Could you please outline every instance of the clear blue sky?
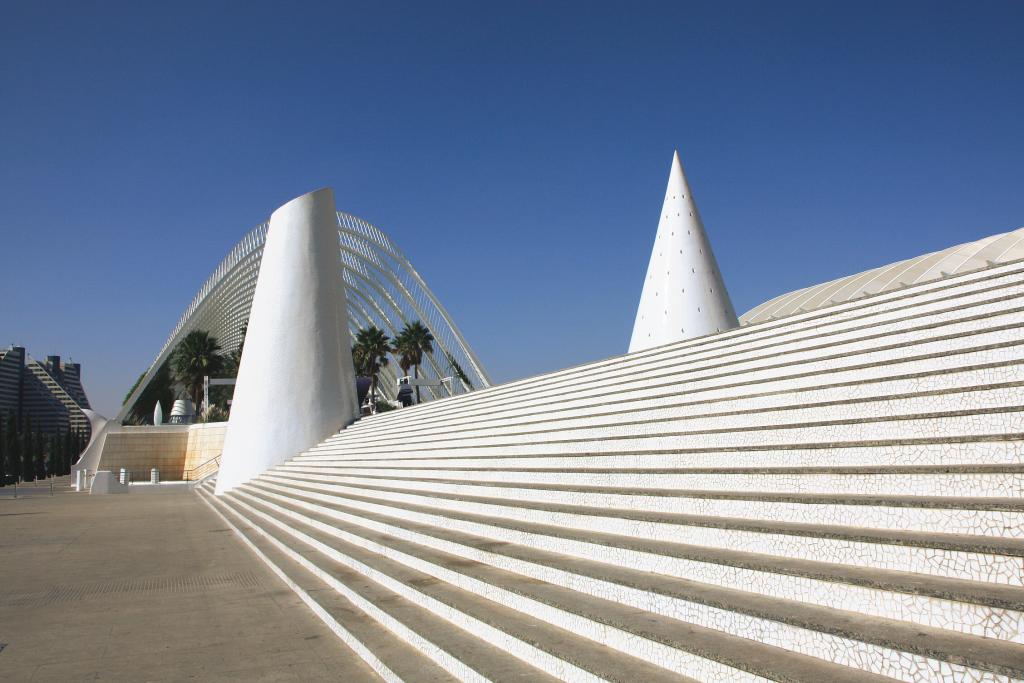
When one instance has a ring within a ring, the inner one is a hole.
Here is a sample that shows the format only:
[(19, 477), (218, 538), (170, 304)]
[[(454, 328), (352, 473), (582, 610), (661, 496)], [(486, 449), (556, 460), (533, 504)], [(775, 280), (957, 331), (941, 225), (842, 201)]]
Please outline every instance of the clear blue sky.
[(0, 10), (0, 344), (21, 343), (37, 357), (56, 352), (82, 362), (87, 390), (99, 410), (112, 415), (133, 379), (148, 365), (199, 285), (237, 239), (287, 199), (322, 186), (333, 186), (340, 207), (379, 225), (396, 239), (454, 316), (497, 381), (625, 352), (674, 148), (679, 149), (735, 305), (741, 312), (778, 293), (1024, 225), (1024, 2), (1000, 2), (408, 3), (151, 3), (5, 2)]

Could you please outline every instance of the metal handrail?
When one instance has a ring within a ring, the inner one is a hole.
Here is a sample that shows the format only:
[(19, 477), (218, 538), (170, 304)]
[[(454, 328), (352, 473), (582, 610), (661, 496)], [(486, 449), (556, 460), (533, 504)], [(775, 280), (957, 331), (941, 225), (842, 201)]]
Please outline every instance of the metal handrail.
[[(221, 455), (220, 454), (195, 467), (185, 471), (183, 475), (183, 481), (195, 481), (203, 478), (214, 471), (214, 469), (219, 469), (219, 464)], [(201, 475), (195, 476), (196, 473), (212, 463), (216, 463), (216, 468), (212, 467), (208, 468), (208, 471), (204, 471)]]
[[(21, 488), (22, 492), (29, 490), (41, 490), (45, 491), (48, 487), (50, 496), (51, 498), (54, 494), (53, 482), (49, 482), (41, 486), (37, 485), (26, 486), (24, 481), (22, 484)], [(17, 480), (13, 482), (13, 498), (18, 499), (19, 483)], [(0, 489), (0, 493), (6, 493), (6, 486), (2, 489)]]

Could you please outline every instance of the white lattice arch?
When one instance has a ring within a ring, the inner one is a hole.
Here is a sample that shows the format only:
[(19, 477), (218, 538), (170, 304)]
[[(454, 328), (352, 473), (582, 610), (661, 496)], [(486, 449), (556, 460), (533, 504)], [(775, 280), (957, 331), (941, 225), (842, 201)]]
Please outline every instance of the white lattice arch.
[[(406, 323), (420, 319), (435, 338), (435, 351), (426, 358), (422, 370), (426, 376), (436, 378), (454, 376), (449, 356), (459, 365), (469, 380), (469, 386), (457, 379), (452, 383), (456, 393), (491, 386), (491, 381), (479, 358), (468, 344), (445, 308), (395, 243), (382, 230), (362, 219), (344, 212), (337, 212), (339, 247), (343, 265), (342, 279), (348, 295), (349, 325), (351, 333), (372, 324), (392, 335)], [(252, 229), (236, 244), (203, 285), (183, 314), (143, 378), (117, 416), (117, 422), (124, 420), (145, 388), (182, 338), (195, 329), (207, 330), (218, 339), (224, 349), (235, 349), (241, 340), (242, 328), (249, 315), (268, 227), (264, 222)], [(396, 366), (383, 370), (381, 387), (388, 396), (395, 395)], [(425, 391), (433, 398), (441, 396), (441, 391), (426, 386)]]

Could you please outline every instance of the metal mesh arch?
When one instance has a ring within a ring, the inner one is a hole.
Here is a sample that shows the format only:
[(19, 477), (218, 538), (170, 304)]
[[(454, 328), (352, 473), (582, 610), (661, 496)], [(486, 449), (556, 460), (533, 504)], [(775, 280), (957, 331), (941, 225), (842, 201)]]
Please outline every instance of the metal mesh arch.
[[(457, 393), (491, 386), (491, 381), (478, 357), (466, 341), (447, 311), (392, 239), (380, 229), (365, 220), (344, 212), (337, 212), (339, 247), (342, 265), (338, 286), (346, 286), (350, 332), (375, 324), (391, 336), (406, 323), (419, 320), (429, 329), (434, 338), (435, 351), (425, 357), (421, 370), (424, 376), (436, 379), (453, 376), (452, 390)], [(117, 416), (118, 422), (125, 419), (146, 387), (182, 339), (192, 330), (203, 329), (218, 339), (225, 350), (235, 349), (242, 340), (242, 329), (249, 316), (269, 223), (262, 223), (246, 233), (214, 270), (183, 313), (144, 376)], [(395, 396), (398, 365), (393, 363), (381, 375), (381, 388), (388, 397)], [(450, 359), (459, 365), (469, 381), (468, 385), (459, 379)], [(425, 394), (436, 399), (448, 392), (426, 387)]]

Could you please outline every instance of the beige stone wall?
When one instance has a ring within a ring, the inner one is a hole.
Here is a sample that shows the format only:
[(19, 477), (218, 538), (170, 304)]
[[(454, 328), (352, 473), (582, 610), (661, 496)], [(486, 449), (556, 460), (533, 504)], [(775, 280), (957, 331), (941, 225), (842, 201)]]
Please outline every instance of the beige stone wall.
[(111, 470), (117, 473), (122, 467), (131, 470), (133, 481), (149, 480), (151, 468), (156, 467), (160, 472), (161, 480), (180, 480), (184, 469), (186, 449), (189, 433), (189, 425), (167, 425), (156, 427), (123, 427), (107, 434), (98, 466), (98, 470)]
[(184, 466), (184, 470), (191, 470), (200, 466), (221, 454), (227, 426), (226, 422), (191, 425), (189, 431)]
[[(227, 422), (189, 425), (171, 425), (131, 427), (120, 427), (108, 433), (97, 469), (118, 472), (123, 467), (131, 471), (134, 481), (149, 480), (151, 468), (156, 467), (160, 472), (160, 479), (166, 481), (179, 481), (185, 477), (185, 473), (193, 471), (221, 454)], [(208, 474), (215, 469), (208, 465), (203, 468), (202, 474)]]

